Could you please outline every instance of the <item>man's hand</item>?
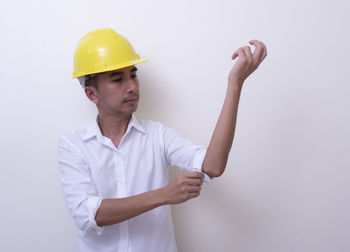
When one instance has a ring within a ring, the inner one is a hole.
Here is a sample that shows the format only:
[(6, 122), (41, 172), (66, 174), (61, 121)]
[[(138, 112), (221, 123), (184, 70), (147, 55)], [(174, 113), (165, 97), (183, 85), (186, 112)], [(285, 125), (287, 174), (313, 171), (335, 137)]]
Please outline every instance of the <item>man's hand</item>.
[(234, 65), (229, 74), (228, 79), (230, 83), (239, 83), (239, 85), (243, 85), (243, 83), (248, 76), (257, 69), (260, 64), (267, 55), (267, 50), (265, 45), (261, 42), (257, 40), (252, 40), (248, 42), (256, 47), (253, 54), (252, 54), (251, 50), (249, 46), (245, 46), (238, 49), (234, 52), (232, 58), (234, 61), (238, 56), (238, 61)]
[(162, 188), (162, 193), (163, 193), (166, 204), (176, 204), (184, 202), (192, 198), (199, 196), (204, 177), (203, 173), (199, 172), (186, 172), (182, 171), (166, 186)]

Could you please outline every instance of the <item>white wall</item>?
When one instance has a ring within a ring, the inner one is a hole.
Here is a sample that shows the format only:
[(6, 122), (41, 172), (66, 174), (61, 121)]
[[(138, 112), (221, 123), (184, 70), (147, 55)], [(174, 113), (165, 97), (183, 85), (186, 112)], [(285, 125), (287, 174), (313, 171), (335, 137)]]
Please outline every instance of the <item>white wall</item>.
[[(268, 55), (258, 70), (246, 80), (241, 96), (235, 137), (225, 174), (209, 184), (204, 184), (200, 197), (173, 207), (176, 237), (180, 251), (299, 252), (350, 251), (349, 155), (350, 127), (349, 109), (350, 79), (349, 75), (350, 39), (348, 28), (350, 22), (348, 2), (344, 0), (322, 1), (301, 0), (289, 1), (179, 1), (34, 1), (3, 1), (0, 11), (0, 29), (1, 135), (0, 184), (1, 208), (0, 251), (76, 251), (76, 229), (64, 202), (56, 159), (56, 142), (59, 135), (94, 119), (97, 110), (85, 96), (77, 80), (71, 80), (73, 54), (78, 41), (85, 33), (93, 29), (111, 27), (128, 38), (142, 57), (149, 58), (149, 62), (138, 65), (141, 90), (141, 99), (137, 113), (139, 117), (163, 122), (203, 145), (208, 144), (224, 99), (229, 71), (234, 63), (231, 59), (232, 53), (252, 39), (259, 39), (267, 45)], [(172, 178), (178, 171), (173, 168)]]

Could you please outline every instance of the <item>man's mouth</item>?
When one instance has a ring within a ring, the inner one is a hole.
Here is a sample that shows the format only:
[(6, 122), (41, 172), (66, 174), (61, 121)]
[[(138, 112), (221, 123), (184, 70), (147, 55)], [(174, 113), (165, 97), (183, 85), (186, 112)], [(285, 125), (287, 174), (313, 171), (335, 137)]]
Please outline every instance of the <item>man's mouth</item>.
[(130, 98), (125, 100), (124, 102), (128, 104), (133, 104), (137, 102), (138, 98), (134, 97), (135, 98)]

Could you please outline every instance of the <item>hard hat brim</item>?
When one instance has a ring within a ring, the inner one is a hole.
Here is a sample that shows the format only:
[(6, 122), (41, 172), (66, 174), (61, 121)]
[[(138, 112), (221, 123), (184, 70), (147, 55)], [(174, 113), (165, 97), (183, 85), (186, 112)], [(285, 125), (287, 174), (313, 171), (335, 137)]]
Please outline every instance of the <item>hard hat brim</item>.
[(137, 64), (143, 63), (149, 61), (149, 59), (140, 59), (136, 60), (132, 60), (128, 62), (124, 62), (124, 63), (112, 66), (106, 66), (98, 71), (89, 72), (85, 72), (77, 73), (73, 72), (72, 77), (72, 79), (74, 79), (78, 77), (90, 74), (92, 74), (106, 72), (120, 69)]

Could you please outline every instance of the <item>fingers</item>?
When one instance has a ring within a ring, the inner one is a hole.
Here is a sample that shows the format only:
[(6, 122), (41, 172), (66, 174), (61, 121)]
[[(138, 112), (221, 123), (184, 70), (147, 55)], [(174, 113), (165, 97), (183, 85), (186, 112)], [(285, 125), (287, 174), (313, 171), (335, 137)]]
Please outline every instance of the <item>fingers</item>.
[(202, 183), (203, 185), (203, 180), (204, 176), (203, 173), (199, 172), (183, 172), (186, 176), (180, 180), (180, 183), (186, 186), (187, 189), (188, 187), (189, 192), (196, 191), (200, 190)]
[(201, 185), (202, 185), (204, 176), (203, 173), (199, 172), (190, 172), (189, 175), (184, 178), (183, 182), (186, 184)]
[(197, 192), (191, 192), (187, 195), (189, 195), (189, 199), (197, 197), (201, 194), (200, 193), (199, 191)]
[(248, 63), (252, 63), (254, 62), (253, 60), (253, 56), (251, 50), (249, 46), (245, 46), (244, 48), (243, 46), (243, 50), (248, 61)]
[(201, 186), (195, 185), (190, 186), (188, 187), (188, 191), (189, 193), (198, 192), (201, 190)]
[(262, 48), (267, 54), (267, 49), (265, 44), (260, 41), (256, 40), (253, 40), (249, 41), (249, 43), (257, 47), (257, 48), (262, 47)]
[(232, 59), (233, 59), (237, 58), (235, 57), (246, 58), (246, 54), (244, 50), (245, 47), (241, 47), (237, 49), (234, 53), (232, 57)]
[(169, 193), (169, 200), (170, 204), (176, 204), (187, 201), (189, 199), (196, 197), (200, 194), (201, 186), (203, 182), (203, 178), (204, 176), (202, 172), (191, 172), (181, 171), (172, 182), (168, 184), (165, 188)]
[(248, 42), (256, 47), (253, 54), (254, 62), (260, 64), (260, 63), (267, 55), (267, 50), (265, 44), (257, 40), (252, 40)]
[(183, 172), (185, 173), (187, 178), (204, 178), (204, 176), (202, 172)]
[(245, 58), (246, 57), (244, 51), (242, 47), (237, 50), (238, 56), (240, 58)]
[(251, 48), (248, 46), (241, 47), (234, 52), (232, 56), (232, 59), (236, 59), (238, 57), (242, 58), (246, 58), (248, 62), (254, 63), (255, 65), (260, 63), (267, 55), (267, 50), (265, 44), (257, 40), (251, 40), (250, 39), (249, 44), (256, 46), (252, 55)]
[(193, 179), (189, 178), (191, 179), (186, 179), (185, 182), (186, 184), (193, 185), (202, 185), (203, 183), (203, 179)]
[(181, 178), (179, 178), (179, 184), (185, 185), (186, 187), (191, 189), (190, 191), (199, 187), (200, 190), (200, 187), (203, 183), (204, 174), (200, 172), (182, 172), (185, 176)]
[(238, 51), (235, 51), (232, 56), (233, 61), (238, 55)]

